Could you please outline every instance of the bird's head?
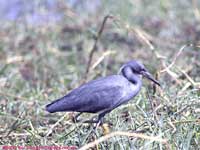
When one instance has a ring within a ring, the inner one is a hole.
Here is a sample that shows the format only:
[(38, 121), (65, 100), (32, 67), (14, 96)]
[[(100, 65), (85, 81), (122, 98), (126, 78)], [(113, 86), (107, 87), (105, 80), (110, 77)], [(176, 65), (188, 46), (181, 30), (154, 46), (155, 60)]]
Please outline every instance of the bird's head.
[(160, 83), (155, 79), (153, 77), (148, 71), (145, 67), (144, 65), (137, 61), (133, 60), (128, 62), (124, 65), (123, 65), (121, 69), (120, 69), (122, 72), (123, 68), (128, 67), (129, 69), (129, 71), (130, 69), (132, 73), (135, 74), (141, 75), (148, 79), (152, 81), (156, 84), (160, 86)]

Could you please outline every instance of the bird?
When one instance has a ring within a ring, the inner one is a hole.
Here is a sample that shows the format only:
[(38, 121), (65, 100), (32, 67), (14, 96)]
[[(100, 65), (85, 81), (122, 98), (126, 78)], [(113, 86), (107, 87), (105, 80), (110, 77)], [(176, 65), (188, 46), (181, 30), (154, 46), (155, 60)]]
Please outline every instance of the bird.
[(124, 64), (120, 69), (118, 75), (112, 75), (98, 78), (95, 80), (90, 81), (73, 90), (66, 95), (54, 101), (46, 106), (46, 110), (50, 113), (61, 112), (79, 112), (78, 116), (83, 113), (97, 113), (98, 115), (96, 120), (90, 120), (87, 122), (96, 123), (101, 123), (105, 115), (109, 113), (114, 109), (121, 105), (126, 103), (137, 95), (141, 89), (142, 85), (142, 81), (141, 76), (145, 77), (151, 81), (161, 87), (160, 82), (153, 78), (153, 77), (148, 71), (143, 64), (136, 60), (131, 60)]

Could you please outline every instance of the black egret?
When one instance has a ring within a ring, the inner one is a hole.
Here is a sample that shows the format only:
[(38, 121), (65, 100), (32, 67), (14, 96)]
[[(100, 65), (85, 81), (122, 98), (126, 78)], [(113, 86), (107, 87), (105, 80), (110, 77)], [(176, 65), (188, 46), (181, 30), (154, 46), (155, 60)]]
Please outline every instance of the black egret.
[(102, 122), (103, 117), (114, 109), (121, 105), (126, 103), (138, 94), (141, 88), (142, 84), (141, 75), (152, 81), (156, 84), (160, 86), (159, 82), (153, 78), (153, 77), (147, 70), (143, 65), (137, 61), (133, 60), (128, 62), (122, 66), (118, 75), (112, 75), (94, 80), (82, 85), (79, 87), (73, 90), (69, 93), (63, 97), (56, 100), (46, 106), (46, 110), (51, 113), (58, 112), (65, 112), (63, 111), (69, 112), (73, 111), (74, 112), (80, 112), (80, 114), (84, 112), (87, 113), (98, 113), (98, 118), (95, 120), (90, 120), (91, 122), (96, 123)]

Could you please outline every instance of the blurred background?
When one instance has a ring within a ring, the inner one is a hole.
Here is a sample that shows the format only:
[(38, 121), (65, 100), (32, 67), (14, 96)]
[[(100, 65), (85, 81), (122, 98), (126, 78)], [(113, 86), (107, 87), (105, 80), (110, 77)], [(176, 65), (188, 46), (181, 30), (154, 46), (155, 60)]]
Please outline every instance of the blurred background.
[[(153, 1), (143, 0), (126, 0), (122, 1), (110, 0), (35, 0), (31, 1), (21, 0), (10, 0), (8, 1), (0, 1), (0, 119), (0, 144), (25, 145), (75, 145), (80, 147), (102, 136), (103, 132), (100, 128), (95, 137), (91, 132), (93, 128), (89, 125), (74, 124), (71, 120), (73, 113), (65, 113), (50, 114), (45, 111), (45, 105), (53, 100), (62, 96), (82, 83), (99, 77), (117, 73), (121, 65), (129, 60), (136, 59), (142, 62), (149, 70), (162, 83), (162, 89), (157, 89), (144, 80), (144, 87), (138, 96), (128, 104), (114, 111), (105, 118), (110, 122), (111, 131), (140, 132), (152, 136), (157, 136), (168, 139), (170, 147), (176, 149), (198, 149), (200, 144), (200, 130), (199, 126), (200, 112), (200, 9), (200, 0), (179, 0), (175, 1), (169, 0), (157, 0)], [(99, 145), (100, 149), (164, 149), (165, 145), (151, 141), (124, 137), (115, 137)], [(91, 116), (86, 113), (86, 117)]]

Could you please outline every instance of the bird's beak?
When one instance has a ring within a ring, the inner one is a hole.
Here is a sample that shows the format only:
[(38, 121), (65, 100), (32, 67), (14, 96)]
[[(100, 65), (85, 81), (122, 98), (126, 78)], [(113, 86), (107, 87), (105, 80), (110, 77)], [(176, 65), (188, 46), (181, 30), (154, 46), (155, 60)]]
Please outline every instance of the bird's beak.
[(152, 81), (156, 84), (160, 86), (161, 86), (159, 82), (153, 78), (153, 77), (150, 73), (146, 71), (142, 71), (141, 74), (148, 79)]

